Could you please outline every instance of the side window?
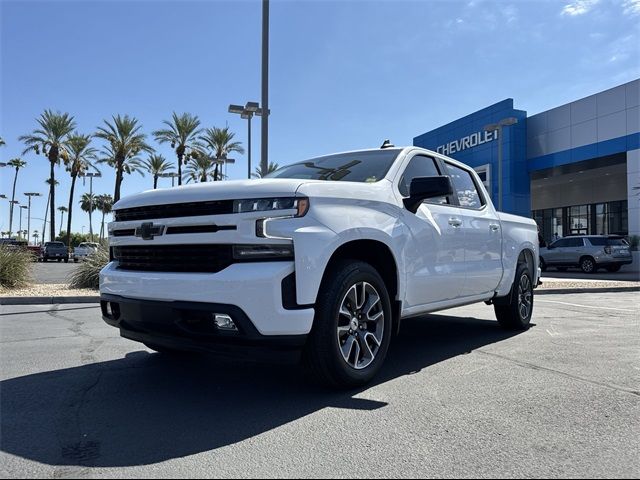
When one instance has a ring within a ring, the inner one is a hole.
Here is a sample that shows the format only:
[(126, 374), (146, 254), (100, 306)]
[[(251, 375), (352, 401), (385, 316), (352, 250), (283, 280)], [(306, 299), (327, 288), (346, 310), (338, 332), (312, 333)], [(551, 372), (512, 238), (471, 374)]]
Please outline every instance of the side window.
[(568, 241), (568, 247), (580, 247), (584, 246), (584, 242), (582, 238), (570, 238), (572, 239), (567, 239)]
[(474, 181), (470, 173), (462, 168), (446, 163), (447, 168), (455, 189), (460, 206), (463, 207), (476, 209), (480, 209), (484, 204), (483, 200), (478, 191)]
[[(406, 168), (398, 184), (398, 189), (402, 196), (407, 197), (409, 196), (411, 181), (415, 178), (420, 177), (439, 176), (440, 174), (434, 160), (428, 156), (418, 155), (412, 158)], [(446, 197), (439, 197), (431, 199), (425, 201), (428, 203), (443, 204), (448, 204)]]
[(556, 248), (561, 248), (569, 246), (569, 244), (568, 239), (561, 239), (556, 241), (551, 245)]

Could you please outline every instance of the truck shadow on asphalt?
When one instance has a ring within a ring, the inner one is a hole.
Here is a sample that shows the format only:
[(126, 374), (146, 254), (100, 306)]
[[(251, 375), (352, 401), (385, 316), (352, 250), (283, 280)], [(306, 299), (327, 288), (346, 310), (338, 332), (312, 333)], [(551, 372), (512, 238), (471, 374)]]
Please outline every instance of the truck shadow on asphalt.
[[(328, 391), (316, 386), (298, 366), (278, 366), (224, 361), (198, 356), (177, 359), (139, 351), (128, 354), (125, 358), (9, 379), (0, 383), (0, 449), (5, 452), (48, 465), (110, 467), (146, 465), (220, 448), (259, 435), (328, 407), (361, 411), (384, 409), (388, 404), (356, 397), (368, 388), (345, 392)], [(451, 316), (430, 315), (425, 318), (404, 321), (400, 336), (394, 339), (384, 368), (373, 385), (381, 384), (418, 371), (451, 358), (508, 338), (516, 333), (501, 331), (496, 322)], [(422, 389), (429, 390), (428, 375)]]

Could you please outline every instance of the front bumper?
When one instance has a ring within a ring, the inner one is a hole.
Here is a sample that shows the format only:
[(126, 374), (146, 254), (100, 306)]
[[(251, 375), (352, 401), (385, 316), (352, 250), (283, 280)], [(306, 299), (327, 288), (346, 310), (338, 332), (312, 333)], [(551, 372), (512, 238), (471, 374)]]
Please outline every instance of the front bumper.
[[(300, 353), (306, 341), (306, 335), (274, 336), (264, 336), (257, 331), (245, 313), (239, 308), (233, 305), (177, 301), (168, 303), (159, 301), (139, 300), (119, 296), (102, 294), (101, 299), (102, 316), (105, 322), (119, 329), (122, 337), (150, 345), (179, 350), (210, 353), (235, 358), (267, 359), (272, 360), (295, 361), (300, 358)], [(213, 313), (230, 315), (237, 327), (237, 331), (222, 331), (213, 324)]]
[(130, 271), (119, 270), (116, 262), (111, 262), (100, 273), (100, 295), (111, 295), (132, 300), (151, 300), (170, 309), (175, 302), (190, 302), (202, 304), (220, 304), (239, 308), (258, 333), (263, 336), (276, 336), (307, 335), (311, 330), (315, 311), (312, 307), (284, 306), (283, 281), (294, 272), (294, 262), (259, 262), (234, 264), (217, 273), (177, 273)]

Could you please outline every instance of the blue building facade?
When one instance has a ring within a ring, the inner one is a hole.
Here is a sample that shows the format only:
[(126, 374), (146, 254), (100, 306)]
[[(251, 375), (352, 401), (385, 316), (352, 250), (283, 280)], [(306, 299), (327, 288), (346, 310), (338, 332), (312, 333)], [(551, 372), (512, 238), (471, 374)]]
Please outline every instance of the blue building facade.
[[(630, 82), (532, 116), (514, 107), (514, 99), (506, 99), (414, 138), (414, 144), (452, 157), (476, 169), (491, 194), (494, 204), (498, 205), (498, 147), (502, 145), (502, 211), (535, 218), (547, 239), (573, 234), (617, 233), (631, 235), (640, 235), (640, 79)], [(502, 137), (484, 128), (508, 118), (515, 118), (517, 123), (502, 128)]]

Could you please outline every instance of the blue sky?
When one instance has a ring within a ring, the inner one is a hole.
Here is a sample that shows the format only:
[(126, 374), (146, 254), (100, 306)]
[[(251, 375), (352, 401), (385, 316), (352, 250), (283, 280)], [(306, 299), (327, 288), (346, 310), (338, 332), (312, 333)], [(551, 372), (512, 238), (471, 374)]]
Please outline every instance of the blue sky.
[[(397, 145), (410, 144), (413, 137), (504, 98), (514, 97), (516, 106), (532, 114), (640, 77), (640, 0), (464, 1), (271, 1), (270, 55), (270, 160), (283, 164), (324, 153), (377, 146), (387, 137)], [(92, 133), (104, 119), (118, 113), (136, 116), (149, 134), (175, 111), (197, 113), (205, 126), (229, 126), (246, 145), (246, 121), (227, 113), (228, 104), (260, 100), (260, 1), (18, 1), (0, 0), (0, 134), (8, 144), (0, 150), (0, 162), (21, 155), (23, 148), (17, 138), (35, 128), (35, 119), (46, 107), (74, 114), (80, 133)], [(31, 152), (23, 156), (29, 166), (20, 172), (17, 197), (22, 203), (25, 191), (41, 191), (45, 196), (32, 203), (32, 217), (44, 217), (48, 168), (46, 159)], [(122, 186), (124, 195), (152, 187), (151, 177), (127, 176)], [(58, 168), (57, 206), (67, 204), (70, 179), (63, 168)], [(94, 183), (94, 193), (113, 193), (114, 173), (102, 164), (103, 177)], [(227, 170), (231, 179), (246, 177), (246, 157), (236, 155), (237, 164)], [(0, 169), (0, 193), (10, 196), (13, 176), (9, 169)], [(88, 216), (75, 207), (73, 231), (88, 230)], [(8, 230), (8, 202), (0, 200), (0, 230)], [(259, 121), (254, 121), (253, 160), (260, 159)], [(169, 146), (159, 146), (150, 138), (152, 145), (170, 160), (176, 160)], [(42, 230), (42, 221), (33, 221), (32, 229)], [(80, 183), (76, 198), (89, 188)]]

